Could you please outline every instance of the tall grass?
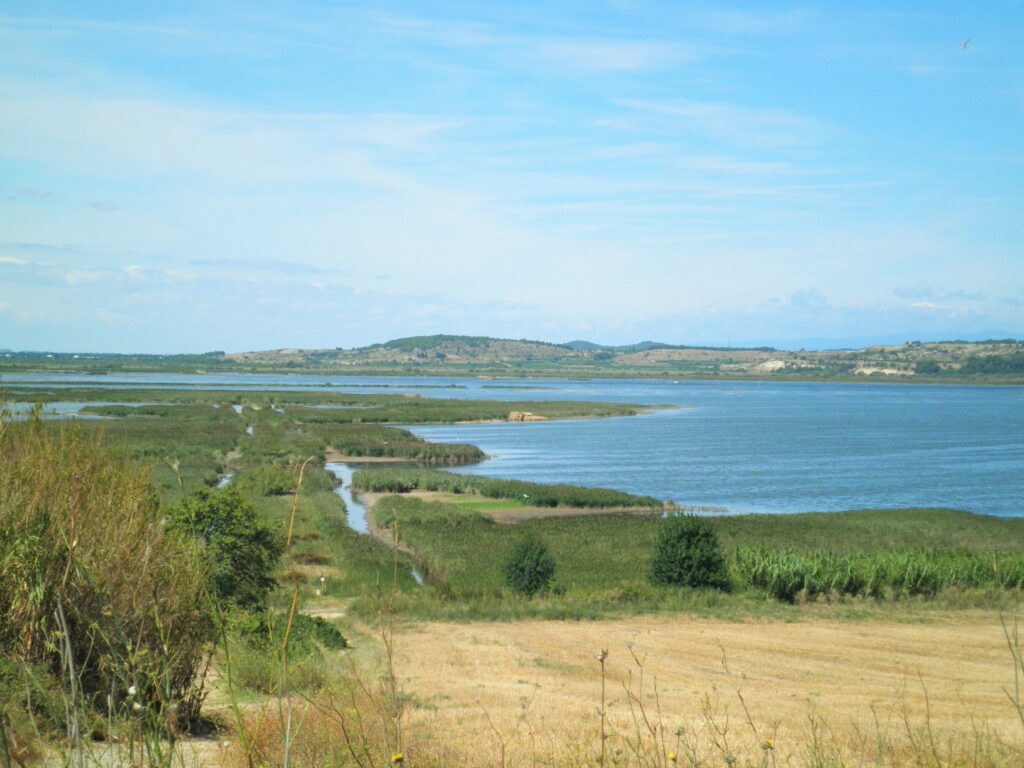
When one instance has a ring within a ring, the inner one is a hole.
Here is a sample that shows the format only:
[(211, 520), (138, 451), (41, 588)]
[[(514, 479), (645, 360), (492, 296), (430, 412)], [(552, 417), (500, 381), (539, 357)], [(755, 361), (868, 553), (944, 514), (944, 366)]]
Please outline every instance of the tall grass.
[(735, 574), (743, 584), (764, 590), (778, 600), (792, 601), (800, 594), (810, 597), (826, 594), (872, 597), (933, 596), (948, 588), (1018, 590), (1024, 587), (1024, 553), (1016, 552), (983, 553), (960, 550), (910, 549), (839, 554), (827, 551), (803, 552), (746, 547), (737, 550), (734, 565)]
[(204, 698), (203, 675), (213, 632), (212, 612), (206, 599), (209, 574), (193, 543), (166, 532), (157, 499), (146, 478), (132, 463), (104, 446), (101, 436), (74, 425), (46, 425), (35, 414), (27, 423), (0, 424), (0, 618), (0, 654), (22, 665), (42, 665), (61, 681), (67, 707), (66, 747), (79, 750), (95, 730), (94, 713), (130, 717), (130, 725), (148, 718), (161, 722), (165, 738), (197, 718)]

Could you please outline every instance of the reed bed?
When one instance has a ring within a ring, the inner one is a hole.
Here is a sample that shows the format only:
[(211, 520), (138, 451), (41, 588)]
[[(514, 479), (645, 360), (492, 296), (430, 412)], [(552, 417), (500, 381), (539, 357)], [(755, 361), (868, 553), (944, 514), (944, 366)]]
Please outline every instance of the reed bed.
[(910, 549), (839, 554), (827, 551), (807, 552), (759, 547), (737, 548), (733, 563), (733, 571), (740, 584), (763, 590), (773, 598), (791, 602), (799, 596), (838, 595), (876, 598), (934, 596), (946, 589), (979, 590), (1019, 590), (1024, 587), (1024, 552), (973, 552), (965, 550)]
[(544, 484), (466, 475), (420, 468), (390, 468), (358, 471), (353, 478), (353, 485), (360, 490), (381, 493), (405, 493), (415, 490), (440, 491), (456, 494), (472, 494), (538, 507), (612, 508), (663, 508), (665, 503), (653, 497), (635, 495), (610, 489), (581, 487), (564, 484)]

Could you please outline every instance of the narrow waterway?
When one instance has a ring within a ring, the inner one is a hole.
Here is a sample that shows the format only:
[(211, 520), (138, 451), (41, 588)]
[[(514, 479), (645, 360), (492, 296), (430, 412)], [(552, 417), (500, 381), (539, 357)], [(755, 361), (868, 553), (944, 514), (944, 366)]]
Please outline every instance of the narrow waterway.
[[(348, 525), (354, 530), (360, 533), (369, 535), (369, 528), (367, 518), (367, 511), (364, 505), (354, 497), (351, 486), (353, 473), (353, 469), (347, 464), (338, 462), (328, 462), (323, 466), (336, 477), (340, 484), (334, 491), (341, 497), (345, 504)], [(425, 586), (425, 580), (423, 576), (416, 568), (411, 568), (410, 573), (419, 586)]]
[(324, 466), (326, 470), (332, 473), (339, 481), (339, 485), (334, 491), (341, 497), (345, 504), (347, 512), (347, 523), (353, 530), (365, 534), (369, 533), (368, 524), (366, 516), (366, 509), (363, 504), (356, 500), (351, 491), (351, 486), (353, 471), (347, 464), (336, 462), (327, 462)]

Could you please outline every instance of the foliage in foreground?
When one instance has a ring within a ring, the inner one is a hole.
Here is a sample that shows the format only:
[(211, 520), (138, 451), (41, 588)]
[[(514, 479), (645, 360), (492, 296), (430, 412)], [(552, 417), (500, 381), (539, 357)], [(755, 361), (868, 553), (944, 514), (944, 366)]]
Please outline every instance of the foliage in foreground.
[(9, 658), (45, 665), (73, 691), (72, 706), (90, 702), (120, 711), (143, 700), (147, 709), (163, 710), (173, 706), (182, 723), (197, 717), (203, 697), (199, 673), (213, 630), (212, 613), (205, 598), (208, 573), (194, 545), (165, 529), (154, 492), (135, 466), (111, 452), (99, 438), (71, 425), (49, 426), (35, 418), (24, 424), (0, 424), (0, 628), (0, 653)]

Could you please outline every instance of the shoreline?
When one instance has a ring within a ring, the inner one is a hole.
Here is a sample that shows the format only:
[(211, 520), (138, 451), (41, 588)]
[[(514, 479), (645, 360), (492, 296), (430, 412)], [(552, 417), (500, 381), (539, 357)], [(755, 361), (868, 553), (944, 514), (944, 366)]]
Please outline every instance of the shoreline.
[(409, 378), (459, 378), (495, 381), (565, 380), (576, 381), (603, 380), (632, 380), (681, 382), (741, 382), (851, 384), (882, 384), (936, 386), (995, 387), (1024, 387), (1024, 379), (1011, 377), (1003, 379), (997, 377), (981, 380), (966, 377), (892, 376), (846, 376), (824, 377), (778, 374), (768, 375), (741, 375), (688, 373), (671, 371), (538, 371), (510, 377), (506, 371), (475, 370), (453, 371), (433, 370), (353, 369), (330, 369), (258, 368), (214, 370), (189, 368), (171, 369), (164, 367), (131, 367), (102, 371), (90, 371), (73, 368), (0, 367), (0, 377), (11, 374), (115, 376), (123, 374), (161, 374), (196, 376), (242, 375), (303, 376)]

